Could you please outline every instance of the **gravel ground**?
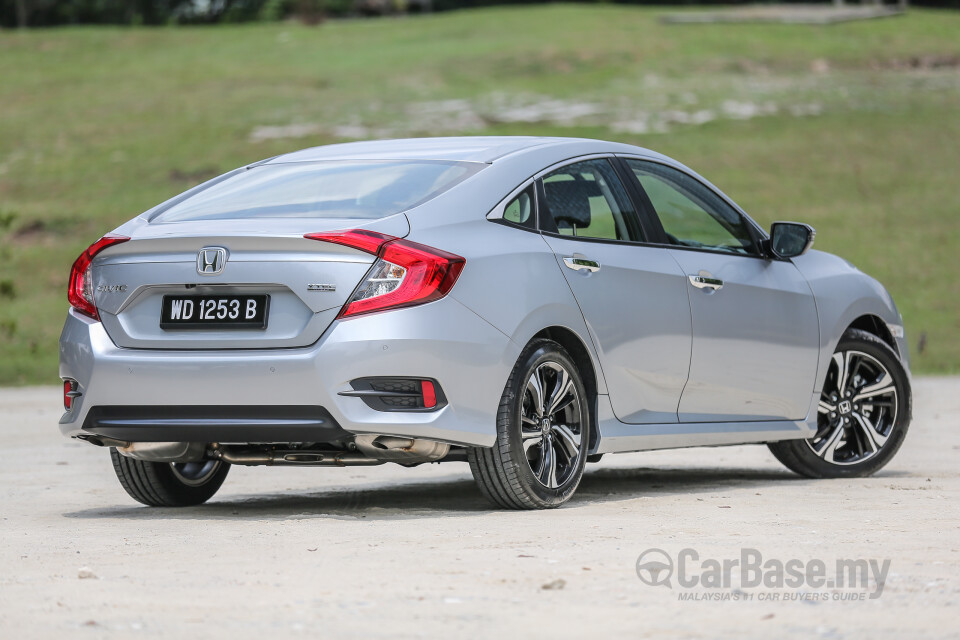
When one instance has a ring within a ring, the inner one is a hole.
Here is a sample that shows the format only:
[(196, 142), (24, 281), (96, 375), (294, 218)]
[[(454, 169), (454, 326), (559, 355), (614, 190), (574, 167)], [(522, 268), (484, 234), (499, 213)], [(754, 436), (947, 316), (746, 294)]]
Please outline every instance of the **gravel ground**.
[[(230, 636), (241, 639), (270, 633), (359, 637), (583, 637), (593, 631), (665, 638), (957, 637), (960, 596), (960, 377), (916, 380), (914, 424), (902, 450), (888, 467), (872, 479), (809, 482), (784, 470), (762, 446), (700, 449), (609, 456), (588, 471), (574, 500), (562, 509), (545, 512), (492, 511), (475, 490), (466, 464), (344, 469), (234, 468), (215, 500), (205, 506), (181, 510), (144, 508), (129, 500), (114, 477), (106, 451), (60, 437), (58, 388), (0, 389), (0, 428), (8, 456), (0, 471), (0, 636), (5, 638)], [(890, 561), (882, 591), (872, 579), (864, 588), (827, 589), (811, 583), (792, 588), (741, 585), (735, 569), (729, 586), (684, 588), (672, 574), (669, 586), (644, 584), (636, 572), (637, 557), (648, 548), (662, 548), (672, 560), (684, 547), (697, 551), (701, 564), (688, 564), (688, 573), (707, 577), (708, 559), (737, 559), (744, 548), (756, 549), (766, 561), (824, 561), (830, 572), (838, 558)]]

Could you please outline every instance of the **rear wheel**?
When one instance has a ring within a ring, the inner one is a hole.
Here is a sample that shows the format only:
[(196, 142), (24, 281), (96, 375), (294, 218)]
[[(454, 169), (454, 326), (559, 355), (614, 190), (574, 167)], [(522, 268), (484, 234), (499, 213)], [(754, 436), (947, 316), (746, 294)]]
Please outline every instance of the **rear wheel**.
[(111, 447), (111, 457), (114, 469), (121, 484), (128, 494), (137, 501), (149, 506), (165, 506), (172, 507), (197, 505), (205, 502), (215, 494), (222, 484), (229, 470), (229, 464), (218, 460), (210, 460), (186, 463), (169, 463), (145, 461), (124, 456)]
[(818, 431), (810, 440), (789, 440), (768, 444), (770, 450), (785, 466), (802, 475), (814, 478), (857, 477), (870, 475), (885, 466), (901, 446), (909, 425), (911, 413), (911, 393), (907, 375), (896, 353), (884, 342), (872, 334), (859, 330), (849, 330), (842, 338), (832, 358), (818, 408)]
[(497, 441), (492, 448), (468, 448), (468, 458), (473, 475), (482, 493), (497, 506), (515, 509), (536, 509), (558, 507), (573, 495), (581, 479), (588, 449), (591, 429), (589, 405), (584, 385), (575, 364), (561, 345), (549, 340), (539, 340), (530, 344), (521, 355), (508, 381), (501, 399), (497, 424)]

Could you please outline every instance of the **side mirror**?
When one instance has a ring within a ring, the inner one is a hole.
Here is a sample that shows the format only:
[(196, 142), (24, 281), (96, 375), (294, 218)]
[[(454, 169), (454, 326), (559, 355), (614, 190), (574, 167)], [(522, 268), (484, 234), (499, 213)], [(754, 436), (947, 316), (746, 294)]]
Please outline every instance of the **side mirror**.
[(791, 222), (774, 222), (771, 226), (769, 248), (772, 254), (777, 258), (786, 259), (802, 255), (808, 251), (813, 244), (816, 233), (814, 228), (807, 224)]

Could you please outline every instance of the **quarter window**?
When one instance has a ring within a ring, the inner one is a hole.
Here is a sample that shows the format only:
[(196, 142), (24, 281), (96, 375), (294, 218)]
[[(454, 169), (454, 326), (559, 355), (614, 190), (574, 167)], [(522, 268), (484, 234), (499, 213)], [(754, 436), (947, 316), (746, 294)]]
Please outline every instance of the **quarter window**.
[(570, 164), (543, 177), (544, 205), (541, 209), (541, 230), (577, 237), (631, 241), (636, 241), (641, 239), (630, 200), (610, 163), (605, 158)]
[(536, 217), (534, 211), (534, 206), (533, 185), (531, 184), (508, 203), (504, 209), (503, 216), (503, 220), (522, 227), (530, 229), (536, 229)]
[(704, 185), (679, 170), (653, 163), (627, 159), (627, 164), (633, 171), (653, 206), (671, 244), (743, 254), (755, 254), (755, 246), (746, 221), (739, 213)]

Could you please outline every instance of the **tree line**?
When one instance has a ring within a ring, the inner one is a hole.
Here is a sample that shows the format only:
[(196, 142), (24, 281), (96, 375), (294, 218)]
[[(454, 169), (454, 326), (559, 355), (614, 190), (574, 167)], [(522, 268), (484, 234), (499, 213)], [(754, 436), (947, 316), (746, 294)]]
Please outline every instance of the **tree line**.
[[(445, 10), (509, 4), (545, 4), (547, 0), (0, 0), (0, 28), (37, 27), (77, 24), (159, 25), (176, 24), (205, 24), (296, 19), (309, 24), (319, 23), (325, 18), (351, 15), (372, 16)], [(611, 0), (579, 0), (583, 2), (607, 2), (621, 4), (693, 5), (744, 4), (755, 0)], [(913, 5), (960, 9), (960, 0), (913, 0)], [(811, 0), (795, 0), (809, 3)], [(832, 0), (820, 0), (826, 4)]]

